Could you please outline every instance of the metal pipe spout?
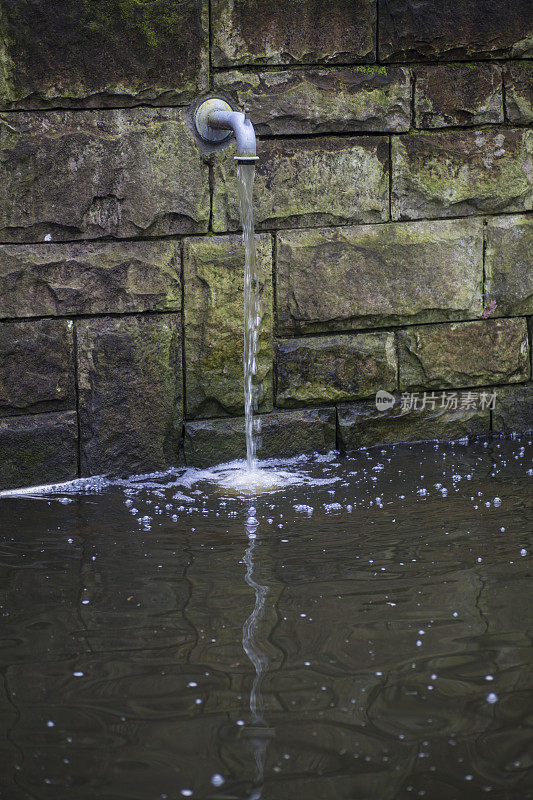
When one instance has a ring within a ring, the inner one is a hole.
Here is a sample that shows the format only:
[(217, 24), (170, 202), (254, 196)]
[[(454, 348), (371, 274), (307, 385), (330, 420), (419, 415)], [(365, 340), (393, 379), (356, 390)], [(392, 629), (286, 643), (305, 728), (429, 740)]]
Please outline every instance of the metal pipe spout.
[(249, 109), (246, 108), (242, 111), (234, 111), (227, 102), (219, 98), (210, 98), (202, 103), (198, 108), (195, 115), (195, 125), (198, 135), (205, 141), (213, 144), (221, 142), (234, 135), (237, 143), (237, 150), (234, 159), (241, 163), (252, 163), (258, 160), (256, 149), (256, 137), (254, 128), (249, 116)]

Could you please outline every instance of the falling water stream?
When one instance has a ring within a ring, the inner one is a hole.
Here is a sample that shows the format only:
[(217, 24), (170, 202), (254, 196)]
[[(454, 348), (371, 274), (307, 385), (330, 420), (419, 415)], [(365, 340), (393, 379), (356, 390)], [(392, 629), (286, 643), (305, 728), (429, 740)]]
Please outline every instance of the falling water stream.
[(255, 245), (252, 199), (255, 168), (254, 164), (238, 163), (237, 170), (239, 199), (245, 256), (244, 291), (244, 393), (247, 464), (248, 471), (257, 471), (257, 457), (258, 435), (260, 428), (260, 419), (253, 419), (253, 413), (257, 408), (258, 387), (253, 383), (257, 368), (258, 337), (261, 319), (260, 306), (260, 292)]

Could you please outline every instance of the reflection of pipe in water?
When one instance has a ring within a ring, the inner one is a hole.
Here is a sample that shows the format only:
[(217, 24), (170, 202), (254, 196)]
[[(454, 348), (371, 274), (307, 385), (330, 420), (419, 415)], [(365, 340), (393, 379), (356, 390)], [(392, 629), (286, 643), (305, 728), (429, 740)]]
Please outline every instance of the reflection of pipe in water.
[(255, 604), (251, 614), (244, 623), (242, 640), (243, 648), (255, 669), (255, 675), (250, 694), (251, 725), (243, 731), (252, 745), (256, 767), (255, 782), (256, 786), (248, 800), (259, 800), (262, 795), (262, 787), (264, 775), (264, 768), (269, 739), (274, 735), (274, 730), (268, 726), (263, 714), (264, 706), (261, 688), (263, 679), (269, 668), (269, 659), (267, 655), (261, 648), (256, 638), (258, 626), (264, 617), (266, 600), (269, 590), (268, 586), (258, 583), (254, 578), (254, 552), (257, 542), (256, 533), (259, 522), (255, 516), (255, 508), (251, 506), (248, 512), (248, 517), (245, 524), (249, 543), (243, 558), (246, 568), (245, 580), (255, 593)]

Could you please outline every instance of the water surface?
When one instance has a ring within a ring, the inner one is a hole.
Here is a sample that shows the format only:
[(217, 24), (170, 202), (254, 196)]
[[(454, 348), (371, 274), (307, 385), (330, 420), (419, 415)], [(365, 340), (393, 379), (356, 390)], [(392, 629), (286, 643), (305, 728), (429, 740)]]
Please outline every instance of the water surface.
[(447, 446), (431, 444), (367, 450), (347, 460), (335, 455), (271, 465), (270, 491), (246, 492), (235, 466), (207, 471), (186, 470), (114, 483), (95, 481), (0, 499), (1, 665), (3, 692), (0, 696), (0, 797), (12, 800), (148, 800), (194, 798), (345, 800), (533, 798), (533, 658), (531, 438), (521, 437)]

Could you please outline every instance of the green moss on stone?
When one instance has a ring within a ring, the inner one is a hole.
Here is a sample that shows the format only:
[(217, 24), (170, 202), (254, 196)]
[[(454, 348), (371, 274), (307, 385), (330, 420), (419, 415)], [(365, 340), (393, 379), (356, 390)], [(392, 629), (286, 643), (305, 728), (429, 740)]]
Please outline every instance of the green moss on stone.
[(377, 65), (359, 65), (354, 67), (354, 70), (368, 74), (387, 74), (387, 68), (383, 66)]
[(160, 46), (162, 39), (168, 41), (167, 37), (183, 24), (182, 13), (182, 7), (183, 3), (178, 0), (132, 0), (84, 0), (83, 26), (92, 33), (102, 35), (106, 38), (117, 39), (117, 28), (126, 27), (143, 36), (147, 47), (155, 50)]

